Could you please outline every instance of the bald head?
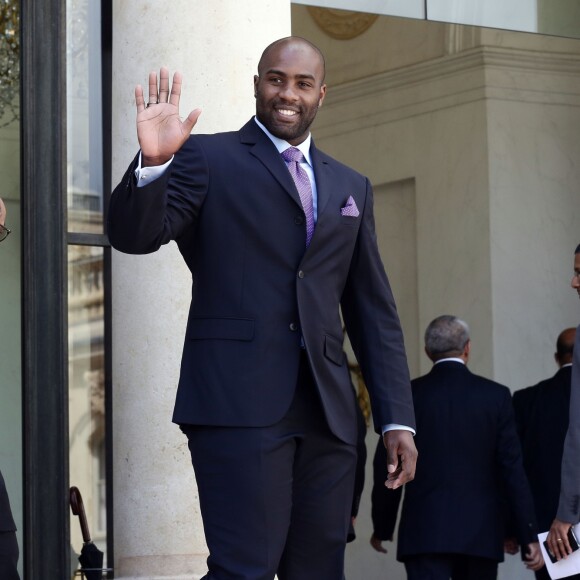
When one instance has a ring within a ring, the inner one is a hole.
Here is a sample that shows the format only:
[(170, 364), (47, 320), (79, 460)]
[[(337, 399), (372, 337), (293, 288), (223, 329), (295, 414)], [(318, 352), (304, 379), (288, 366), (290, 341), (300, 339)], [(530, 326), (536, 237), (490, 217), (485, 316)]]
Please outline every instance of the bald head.
[(293, 36), (289, 36), (275, 41), (266, 47), (262, 54), (258, 64), (258, 75), (262, 76), (270, 61), (271, 56), (284, 48), (288, 48), (291, 52), (306, 54), (310, 53), (309, 58), (313, 58), (320, 65), (322, 74), (320, 80), (320, 84), (324, 84), (325, 74), (325, 60), (321, 51), (311, 42), (301, 37)]
[(564, 365), (572, 362), (574, 345), (576, 334), (576, 328), (567, 328), (559, 334), (557, 341), (557, 350), (554, 356), (556, 361), (560, 367)]

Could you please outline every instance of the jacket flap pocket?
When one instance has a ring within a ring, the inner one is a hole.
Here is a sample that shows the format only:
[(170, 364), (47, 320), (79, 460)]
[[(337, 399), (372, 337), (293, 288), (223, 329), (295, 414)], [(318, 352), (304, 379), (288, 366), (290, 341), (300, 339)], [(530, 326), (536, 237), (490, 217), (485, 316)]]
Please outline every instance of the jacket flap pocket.
[(344, 354), (342, 345), (341, 341), (330, 335), (325, 335), (324, 353), (327, 358), (336, 364), (340, 366), (344, 363)]
[(201, 339), (218, 339), (233, 340), (250, 341), (254, 338), (255, 322), (253, 319), (230, 318), (194, 318), (190, 320), (187, 334), (187, 338), (192, 340)]

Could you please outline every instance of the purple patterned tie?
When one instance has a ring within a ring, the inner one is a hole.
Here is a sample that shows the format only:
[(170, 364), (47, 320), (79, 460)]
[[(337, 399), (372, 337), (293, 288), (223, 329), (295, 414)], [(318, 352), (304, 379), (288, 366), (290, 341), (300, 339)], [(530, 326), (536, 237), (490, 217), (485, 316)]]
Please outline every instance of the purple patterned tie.
[(286, 163), (297, 188), (305, 214), (306, 220), (306, 246), (309, 246), (314, 230), (314, 218), (313, 199), (311, 185), (309, 178), (305, 170), (300, 166), (300, 162), (304, 160), (304, 156), (298, 148), (290, 147), (282, 152), (281, 154)]

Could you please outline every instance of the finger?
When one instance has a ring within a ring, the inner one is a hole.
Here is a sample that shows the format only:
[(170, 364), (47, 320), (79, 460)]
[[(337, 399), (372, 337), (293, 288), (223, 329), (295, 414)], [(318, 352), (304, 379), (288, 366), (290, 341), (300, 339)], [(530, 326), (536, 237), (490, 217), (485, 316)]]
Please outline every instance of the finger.
[(550, 536), (549, 546), (551, 551), (556, 557), (559, 560), (566, 557), (567, 553), (564, 542), (565, 537), (559, 528), (556, 528), (551, 531)]
[(553, 527), (554, 530), (553, 545), (557, 546), (558, 553), (559, 553), (561, 558), (564, 558), (568, 555), (572, 553), (572, 550), (568, 538), (568, 532), (570, 525), (568, 524), (564, 524), (558, 521)]
[(387, 470), (389, 474), (394, 474), (398, 470), (399, 466), (398, 448), (398, 444), (391, 444), (391, 438), (388, 438), (385, 443), (386, 443), (387, 459)]
[(387, 551), (382, 545), (382, 543), (380, 539), (375, 536), (373, 536), (370, 541), (371, 545), (375, 551), (382, 553), (387, 553)]
[(559, 560), (563, 557), (560, 553), (559, 546), (555, 539), (555, 536), (552, 532), (552, 538), (548, 540), (548, 548), (552, 555), (556, 557), (558, 561)]
[(399, 456), (398, 464), (396, 469), (394, 472), (390, 473), (387, 480), (391, 485), (386, 486), (395, 489), (408, 482), (414, 478), (416, 464), (413, 456), (405, 453)]
[(149, 95), (148, 104), (156, 104), (158, 101), (157, 75), (155, 71), (149, 73)]
[(160, 70), (159, 96), (158, 103), (167, 103), (169, 95), (169, 72), (167, 68), (163, 67)]
[(169, 101), (174, 106), (178, 107), (179, 105), (180, 98), (182, 86), (182, 74), (176, 71), (174, 74), (173, 79)]
[(539, 550), (532, 550), (530, 555), (526, 557), (526, 566), (528, 569), (535, 570), (539, 569), (544, 563)]
[(135, 88), (135, 100), (137, 109), (137, 113), (139, 113), (145, 109), (145, 104), (143, 94), (143, 89), (141, 85), (137, 85)]
[(567, 533), (563, 534), (562, 535), (562, 542), (560, 543), (561, 547), (561, 549), (565, 550), (565, 555), (569, 555), (572, 553), (572, 549), (568, 539), (568, 537)]
[(397, 489), (401, 484), (402, 465), (398, 453), (399, 447), (398, 440), (393, 444), (394, 433), (386, 433), (385, 442), (387, 454), (387, 470), (388, 474), (387, 479), (385, 482), (386, 487), (390, 489)]
[(385, 484), (387, 488), (395, 490), (405, 484), (409, 479), (405, 471), (400, 466), (396, 471), (389, 475)]

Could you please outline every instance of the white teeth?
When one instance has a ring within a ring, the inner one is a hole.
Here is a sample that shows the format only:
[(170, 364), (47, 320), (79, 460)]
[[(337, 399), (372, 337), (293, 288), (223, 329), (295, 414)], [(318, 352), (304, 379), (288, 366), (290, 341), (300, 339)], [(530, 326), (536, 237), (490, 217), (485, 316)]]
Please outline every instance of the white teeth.
[(294, 116), (296, 113), (297, 112), (292, 110), (278, 109), (278, 112), (283, 115), (288, 116)]

